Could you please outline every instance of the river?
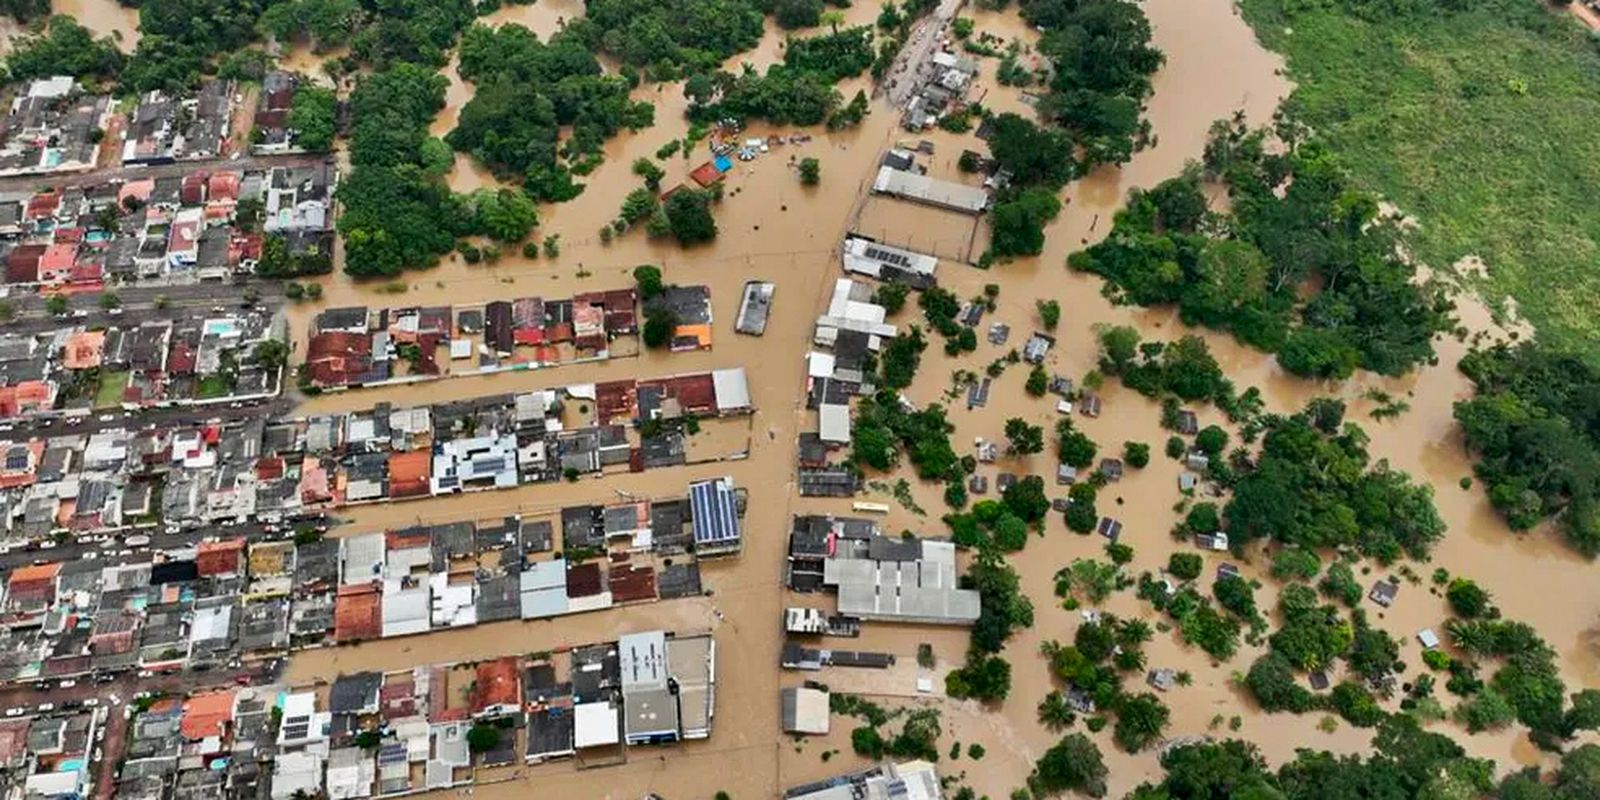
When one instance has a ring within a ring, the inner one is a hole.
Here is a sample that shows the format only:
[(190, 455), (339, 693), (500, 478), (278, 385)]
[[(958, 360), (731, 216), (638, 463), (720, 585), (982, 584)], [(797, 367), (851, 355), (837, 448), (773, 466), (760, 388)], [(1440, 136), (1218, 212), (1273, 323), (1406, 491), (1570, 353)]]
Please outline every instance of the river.
[[(656, 127), (610, 140), (605, 163), (573, 202), (541, 209), (540, 234), (561, 233), (562, 256), (531, 261), (511, 252), (496, 266), (470, 266), (450, 258), (432, 271), (404, 275), (405, 292), (394, 294), (335, 275), (324, 279), (327, 302), (293, 310), (294, 331), (318, 308), (337, 305), (448, 304), (536, 294), (549, 297), (624, 285), (634, 264), (660, 263), (668, 281), (711, 286), (718, 338), (711, 352), (666, 355), (321, 396), (303, 408), (321, 414), (384, 402), (411, 403), (604, 379), (744, 365), (757, 411), (750, 459), (489, 494), (349, 510), (350, 533), (425, 519), (467, 518), (609, 499), (614, 488), (658, 496), (679, 494), (690, 479), (728, 474), (752, 493), (745, 548), (739, 559), (707, 565), (704, 580), (715, 596), (542, 623), (505, 623), (421, 638), (337, 648), (297, 655), (290, 670), (295, 679), (327, 678), (342, 670), (404, 667), (421, 661), (539, 650), (650, 626), (715, 629), (719, 647), (718, 717), (710, 740), (655, 751), (635, 749), (627, 765), (594, 772), (559, 763), (528, 770), (521, 781), (476, 789), (493, 800), (510, 800), (534, 787), (550, 796), (632, 798), (653, 790), (671, 797), (703, 797), (724, 789), (736, 797), (772, 797), (787, 786), (841, 772), (861, 762), (849, 752), (850, 720), (834, 718), (834, 734), (799, 744), (779, 734), (777, 690), (803, 677), (777, 670), (782, 605), (827, 605), (825, 598), (790, 598), (780, 586), (788, 518), (802, 512), (848, 513), (848, 502), (798, 498), (793, 488), (793, 440), (816, 423), (799, 400), (812, 321), (839, 272), (836, 248), (883, 148), (903, 137), (893, 111), (878, 104), (861, 128), (778, 148), (729, 172), (714, 244), (686, 250), (630, 232), (607, 246), (596, 234), (636, 183), (628, 165), (684, 132), (684, 100), (677, 85), (644, 85), (634, 95), (656, 104)], [(1513, 536), (1490, 510), (1480, 489), (1456, 486), (1471, 469), (1449, 411), (1471, 388), (1454, 368), (1465, 345), (1442, 337), (1438, 364), (1398, 380), (1362, 375), (1340, 386), (1320, 386), (1284, 375), (1272, 359), (1214, 334), (1204, 334), (1237, 387), (1259, 386), (1272, 410), (1293, 410), (1317, 394), (1337, 393), (1372, 436), (1371, 452), (1432, 485), (1449, 531), (1419, 585), (1404, 587), (1396, 607), (1374, 621), (1407, 640), (1402, 657), (1420, 669), (1415, 631), (1444, 621), (1444, 601), (1428, 593), (1425, 576), (1436, 565), (1481, 581), (1509, 617), (1530, 621), (1557, 648), (1569, 687), (1600, 681), (1594, 645), (1600, 595), (1592, 591), (1592, 569), (1547, 533)], [(1100, 280), (1065, 269), (1066, 255), (1105, 234), (1128, 189), (1156, 184), (1200, 156), (1209, 124), (1242, 108), (1252, 123), (1264, 124), (1289, 87), (1279, 58), (1261, 48), (1226, 0), (1149, 0), (1144, 5), (1166, 58), (1147, 111), (1158, 142), (1120, 169), (1102, 169), (1069, 187), (1043, 255), (982, 271), (945, 261), (939, 281), (965, 298), (999, 282), (998, 318), (1012, 325), (1014, 346), (1035, 323), (1035, 299), (1061, 300), (1063, 319), (1048, 367), (1076, 378), (1093, 367), (1097, 324), (1136, 324), (1147, 337), (1175, 338), (1183, 328), (1171, 313), (1114, 307), (1100, 296)], [(1072, 535), (1053, 515), (1046, 532), (1012, 560), (1037, 608), (1037, 623), (1011, 641), (1012, 697), (992, 710), (946, 702), (946, 748), (953, 741), (982, 743), (989, 755), (941, 766), (992, 798), (1006, 797), (1056, 737), (1037, 724), (1033, 707), (1053, 687), (1037, 648), (1041, 640), (1069, 640), (1078, 618), (1051, 599), (1052, 575), (1075, 557), (1102, 556), (1102, 540)], [(1172, 692), (1170, 736), (1211, 733), (1214, 718), (1241, 717), (1240, 732), (1277, 763), (1304, 745), (1354, 753), (1367, 747), (1368, 733), (1342, 724), (1330, 733), (1319, 730), (1320, 716), (1261, 715), (1230, 683), (1258, 651), (1246, 647), (1231, 663), (1214, 665), (1167, 633), (1147, 646), (1151, 665), (1189, 670), (1195, 684)], [(1176, 463), (1162, 456), (1157, 404), (1115, 386), (1105, 388), (1105, 414), (1081, 424), (1109, 456), (1131, 439), (1153, 445), (1152, 463), (1102, 492), (1101, 509), (1124, 520), (1136, 572), (1165, 564), (1178, 495)], [(951, 409), (958, 453), (977, 437), (1001, 439), (1004, 420), (1016, 415), (1053, 427), (1053, 402), (1024, 395), (1024, 370), (1015, 366), (995, 383), (987, 409)], [(912, 656), (918, 642), (931, 642), (943, 663), (960, 662), (967, 633), (869, 624), (858, 646)], [(976, 353), (955, 360), (944, 356), (935, 337), (909, 396), (918, 403), (939, 401), (955, 368), (978, 370), (1005, 350), (982, 343)], [(752, 277), (778, 283), (767, 335), (745, 338), (730, 331), (741, 285)], [(936, 229), (911, 205), (872, 201), (862, 219), (889, 236), (960, 239), (966, 233)], [(1107, 732), (1097, 735), (1110, 768), (1112, 797), (1159, 775), (1155, 757), (1118, 752)], [(503, 8), (487, 19), (528, 25), (544, 37), (582, 11), (575, 0)], [(1510, 767), (1538, 759), (1519, 731), (1459, 738), (1470, 751)], [(942, 535), (940, 486), (918, 485), (913, 491), (927, 518), (895, 507), (884, 526)], [(953, 163), (962, 148), (983, 149), (973, 136), (932, 131), (931, 174), (960, 180)], [(1037, 37), (1014, 14), (974, 12), (978, 30), (1031, 43)], [(1395, 421), (1373, 422), (1362, 391), (1376, 387), (1409, 401), (1412, 409)], [(993, 59), (983, 61), (990, 107), (1024, 110), (1020, 92), (993, 84)], [(781, 57), (782, 32), (770, 28), (761, 45), (737, 59), (765, 65)], [(471, 91), (452, 72), (449, 107), (432, 129), (445, 134)], [(822, 185), (802, 188), (788, 162), (804, 155), (821, 159)], [(493, 183), (470, 160), (458, 159), (451, 184), (460, 191)], [(1053, 486), (1053, 460), (1042, 455), (1000, 464), (1006, 471), (1039, 473)], [(1493, 327), (1481, 306), (1463, 301), (1462, 322), (1475, 330)], [(663, 162), (669, 187), (705, 158)], [(1125, 591), (1106, 606), (1119, 614), (1140, 614), (1143, 606)], [(859, 3), (845, 13), (852, 22), (870, 21), (877, 9)], [(860, 679), (834, 670), (819, 679), (842, 686)], [(1257, 600), (1268, 609), (1275, 599), (1269, 580)], [(1203, 410), (1202, 424), (1222, 421), (1217, 411)], [(755, 125), (749, 136), (788, 132)], [(895, 321), (916, 322), (913, 308)]]

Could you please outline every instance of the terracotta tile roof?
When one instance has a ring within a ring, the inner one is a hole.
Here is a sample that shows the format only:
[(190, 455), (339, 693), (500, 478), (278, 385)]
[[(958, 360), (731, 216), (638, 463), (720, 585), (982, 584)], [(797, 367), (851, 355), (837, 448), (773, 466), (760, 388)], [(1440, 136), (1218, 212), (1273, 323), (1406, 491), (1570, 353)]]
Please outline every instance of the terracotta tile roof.
[(190, 696), (183, 704), (182, 717), (180, 723), (180, 730), (185, 739), (198, 740), (211, 736), (220, 736), (225, 732), (226, 726), (233, 718), (233, 710), (236, 690), (222, 690)]

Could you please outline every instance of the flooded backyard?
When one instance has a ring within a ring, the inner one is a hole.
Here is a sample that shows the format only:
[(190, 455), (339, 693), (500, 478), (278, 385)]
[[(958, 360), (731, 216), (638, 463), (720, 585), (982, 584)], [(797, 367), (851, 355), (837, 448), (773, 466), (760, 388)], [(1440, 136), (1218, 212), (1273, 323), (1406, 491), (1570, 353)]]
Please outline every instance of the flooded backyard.
[[(564, 205), (543, 207), (536, 235), (561, 234), (559, 258), (530, 260), (511, 252), (495, 266), (470, 266), (451, 256), (435, 269), (401, 276), (399, 290), (328, 275), (323, 303), (292, 308), (292, 330), (302, 331), (318, 309), (340, 306), (456, 305), (532, 295), (551, 297), (628, 286), (634, 265), (660, 264), (667, 282), (710, 285), (718, 340), (710, 351), (670, 354), (649, 350), (635, 358), (324, 395), (302, 405), (304, 415), (348, 411), (386, 402), (405, 405), (587, 382), (744, 366), (755, 406), (749, 458), (473, 496), (346, 509), (340, 535), (406, 524), (549, 511), (580, 502), (605, 503), (619, 491), (656, 497), (681, 495), (689, 480), (727, 475), (751, 492), (744, 551), (736, 560), (703, 564), (709, 596), (532, 623), (512, 623), (327, 649), (294, 656), (291, 680), (330, 679), (341, 671), (402, 668), (415, 663), (547, 650), (649, 628), (716, 631), (719, 654), (717, 719), (709, 741), (632, 751), (626, 765), (582, 773), (566, 762), (525, 769), (517, 781), (475, 788), (492, 800), (523, 796), (533, 786), (550, 796), (629, 798), (653, 791), (700, 798), (722, 789), (737, 797), (771, 797), (790, 785), (837, 774), (860, 762), (849, 746), (850, 719), (834, 717), (832, 734), (798, 743), (778, 733), (778, 689), (814, 675), (778, 671), (784, 605), (829, 606), (828, 600), (786, 594), (782, 574), (789, 519), (794, 513), (849, 513), (849, 501), (799, 498), (794, 487), (795, 436), (815, 425), (803, 403), (804, 355), (811, 345), (812, 322), (840, 274), (837, 245), (849, 226), (921, 249), (968, 234), (943, 230), (920, 206), (880, 200), (856, 215), (882, 152), (905, 136), (893, 111), (879, 103), (860, 128), (777, 148), (728, 172), (715, 243), (686, 250), (632, 230), (607, 246), (596, 235), (637, 182), (628, 166), (686, 131), (680, 86), (644, 84), (634, 94), (656, 105), (656, 126), (612, 139), (584, 194)], [(977, 295), (988, 282), (1002, 286), (994, 318), (1012, 325), (1014, 343), (1035, 325), (1035, 300), (1057, 298), (1064, 316), (1045, 368), (1077, 379), (1096, 364), (1096, 325), (1135, 324), (1147, 338), (1173, 338), (1186, 332), (1173, 314), (1113, 306), (1100, 295), (1101, 280), (1066, 270), (1065, 256), (1104, 235), (1129, 189), (1154, 185), (1199, 157), (1211, 122), (1242, 109), (1253, 124), (1264, 124), (1288, 89), (1279, 58), (1261, 48), (1226, 0), (1149, 0), (1144, 5), (1166, 59), (1147, 110), (1157, 141), (1121, 169), (1102, 169), (1070, 186), (1043, 255), (983, 271), (946, 261), (939, 282), (962, 298)], [(1472, 469), (1451, 416), (1451, 404), (1471, 391), (1455, 367), (1467, 345), (1452, 338), (1438, 340), (1439, 363), (1400, 380), (1361, 375), (1341, 385), (1320, 386), (1284, 375), (1271, 358), (1218, 335), (1204, 334), (1229, 378), (1241, 389), (1259, 387), (1271, 411), (1293, 411), (1318, 394), (1337, 394), (1371, 436), (1370, 452), (1432, 485), (1449, 532), (1422, 575), (1439, 566), (1483, 583), (1509, 618), (1530, 621), (1558, 649), (1569, 686), (1600, 683), (1600, 593), (1593, 592), (1593, 569), (1549, 534), (1511, 535), (1478, 489), (1457, 487)], [(1074, 535), (1052, 514), (1044, 533), (1011, 559), (1036, 607), (1036, 624), (1010, 641), (1011, 698), (994, 708), (944, 701), (946, 738), (985, 746), (987, 757), (941, 765), (982, 795), (1006, 797), (1056, 737), (1036, 722), (1035, 705), (1054, 685), (1037, 647), (1046, 639), (1069, 640), (1080, 617), (1053, 600), (1053, 573), (1076, 558), (1102, 555), (1102, 539)], [(1217, 720), (1240, 716), (1239, 732), (1277, 763), (1307, 745), (1348, 753), (1366, 748), (1370, 733), (1342, 725), (1330, 733), (1318, 729), (1319, 716), (1262, 715), (1230, 682), (1256, 655), (1255, 647), (1218, 666), (1164, 632), (1147, 646), (1151, 666), (1190, 670), (1195, 683), (1166, 697), (1174, 713), (1166, 736), (1228, 735)], [(1102, 509), (1124, 521), (1135, 574), (1167, 563), (1180, 464), (1157, 454), (1148, 465), (1102, 491)], [(995, 381), (987, 408), (951, 408), (958, 454), (980, 437), (996, 441), (1010, 416), (1053, 428), (1054, 400), (1027, 397), (1021, 365)], [(1157, 404), (1117, 385), (1106, 386), (1103, 415), (1079, 425), (1111, 456), (1127, 441), (1164, 442)], [(912, 657), (919, 643), (930, 642), (945, 667), (962, 660), (967, 632), (869, 623), (855, 647)], [(956, 368), (976, 370), (1010, 348), (981, 343), (976, 353), (949, 359), (934, 342), (908, 395), (917, 404), (941, 402)], [(1417, 664), (1416, 631), (1444, 620), (1445, 602), (1416, 584), (1377, 623), (1404, 640), (1402, 659)], [(577, 0), (545, 0), (494, 12), (487, 22), (525, 24), (544, 37), (583, 11)], [(760, 338), (732, 334), (741, 285), (752, 278), (777, 284), (770, 323)], [(942, 487), (911, 482), (924, 517), (895, 505), (882, 527), (942, 536)], [(1469, 751), (1509, 767), (1537, 759), (1519, 727), (1500, 735), (1458, 736)], [(1114, 797), (1159, 774), (1154, 754), (1126, 755), (1101, 736)], [(975, 137), (934, 130), (930, 174), (955, 180), (959, 151), (984, 148)], [(1012, 13), (979, 12), (976, 29), (1029, 42), (1036, 36)], [(1394, 421), (1372, 421), (1370, 387), (1407, 400), (1412, 409)], [(459, 154), (450, 182), (458, 192), (495, 184), (493, 177)], [(453, 74), (446, 108), (431, 130), (447, 134), (472, 88)], [(1020, 92), (993, 84), (993, 58), (982, 66), (992, 107), (1023, 110)], [(770, 27), (760, 47), (733, 60), (765, 64), (781, 59), (782, 33)], [(999, 462), (1004, 471), (1054, 476), (1054, 458), (1044, 454)], [(662, 163), (670, 187), (704, 159), (704, 149)], [(792, 163), (803, 156), (821, 161), (821, 186), (802, 187)], [(1154, 613), (1127, 591), (1113, 596), (1106, 609), (1127, 616)], [(1484, 309), (1464, 300), (1459, 316), (1473, 331), (1492, 327)], [(860, 3), (845, 12), (852, 23), (870, 21), (877, 9)], [(793, 132), (757, 125), (745, 136)], [(1200, 423), (1223, 422), (1219, 411), (1206, 409)], [(1264, 564), (1245, 564), (1246, 577), (1264, 575)], [(915, 689), (903, 686), (885, 695), (913, 698)], [(903, 325), (917, 320), (910, 308), (892, 321)], [(864, 84), (840, 87), (846, 99)], [(1272, 607), (1270, 587), (1258, 601)]]

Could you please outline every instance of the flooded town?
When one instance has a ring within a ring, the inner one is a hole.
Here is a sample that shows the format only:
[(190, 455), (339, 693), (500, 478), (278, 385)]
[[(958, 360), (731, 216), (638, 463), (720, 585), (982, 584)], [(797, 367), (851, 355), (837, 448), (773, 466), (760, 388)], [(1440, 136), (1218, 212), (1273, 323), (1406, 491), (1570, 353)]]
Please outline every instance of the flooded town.
[[(1592, 167), (1553, 189), (1506, 182), (1453, 124), (1463, 103), (1494, 125), (1544, 131), (1539, 108), (1600, 96), (1593, 3), (1289, 3), (1284, 0), (828, 0), (395, 0), (20, 0), (0, 3), (0, 53), (6, 63), (0, 153), (0, 800), (342, 800), (401, 796), (841, 800), (845, 798), (1600, 797), (1600, 436), (1591, 411), (1600, 374), (1585, 264), (1544, 263), (1545, 243), (1472, 233), (1484, 206), (1593, 258), (1592, 219), (1561, 204), (1593, 193)], [(1420, 30), (1436, 22), (1471, 42), (1511, 39), (1524, 55), (1479, 63)], [(1539, 159), (1549, 143), (1507, 138), (1508, 159)], [(1432, 138), (1376, 146), (1392, 124)]]

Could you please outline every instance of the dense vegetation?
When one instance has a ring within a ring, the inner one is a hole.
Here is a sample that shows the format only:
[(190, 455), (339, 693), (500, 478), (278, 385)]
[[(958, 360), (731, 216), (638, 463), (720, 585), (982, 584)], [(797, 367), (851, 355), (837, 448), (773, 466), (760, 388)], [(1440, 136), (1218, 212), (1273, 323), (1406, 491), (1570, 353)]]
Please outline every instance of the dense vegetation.
[(999, 166), (1012, 175), (1012, 184), (998, 191), (991, 214), (992, 238), (983, 261), (1042, 253), (1045, 226), (1057, 216), (1061, 207), (1055, 193), (1065, 182), (1099, 164), (1125, 164), (1148, 136), (1148, 121), (1142, 120), (1143, 102), (1151, 90), (1151, 77), (1164, 59), (1152, 45), (1150, 24), (1137, 4), (1123, 0), (1023, 0), (1020, 11), (1025, 20), (1045, 31), (1037, 49), (1052, 62), (1052, 79), (1039, 111), (1052, 125), (1041, 127), (1015, 114), (1000, 114), (991, 119), (990, 149)]
[(1046, 31), (1038, 44), (1039, 52), (1051, 60), (1054, 69), (1048, 93), (1041, 104), (1041, 114), (1071, 131), (1082, 148), (1087, 165), (1125, 163), (1148, 134), (1148, 123), (1140, 118), (1144, 100), (1151, 92), (1151, 77), (1164, 61), (1161, 53), (1150, 44), (1151, 28), (1140, 6), (1125, 0), (1023, 0), (1020, 11), (1026, 21)]
[(399, 63), (419, 63), (442, 67), (458, 34), (477, 14), (472, 0), (386, 0), (378, 5), (349, 0), (140, 0), (140, 41), (122, 73), (124, 87), (138, 92), (156, 89), (179, 92), (192, 88), (202, 75), (211, 73), (219, 59), (232, 60), (247, 52), (263, 30), (283, 42), (309, 41), (319, 48), (347, 45), (351, 48), (350, 62), (365, 63), (382, 70)]
[(714, 69), (729, 57), (754, 47), (763, 33), (763, 13), (761, 4), (752, 0), (590, 0), (586, 5), (586, 17), (568, 26), (631, 66), (648, 69), (657, 79), (668, 80), (682, 73)]
[(406, 64), (362, 78), (349, 99), (354, 122), (350, 143), (351, 173), (338, 189), (343, 208), (337, 224), (346, 246), (346, 272), (357, 277), (391, 276), (407, 269), (426, 268), (452, 249), (457, 235), (464, 232), (463, 211), (441, 179), (449, 165), (424, 162), (429, 122), (443, 106), (447, 80), (431, 68)]
[(139, 4), (140, 40), (124, 69), (122, 77), (125, 89), (142, 92), (157, 89), (180, 92), (192, 89), (213, 58), (245, 48), (256, 39), (256, 23), (268, 0), (143, 0)]
[(1484, 282), (1496, 294), (1510, 294), (1543, 339), (1597, 362), (1596, 334), (1600, 332), (1600, 276), (1595, 255), (1600, 206), (1593, 202), (1593, 187), (1600, 182), (1600, 162), (1589, 155), (1600, 149), (1600, 127), (1592, 123), (1600, 98), (1600, 52), (1580, 24), (1543, 3), (1514, 0), (1467, 0), (1462, 2), (1242, 0), (1244, 15), (1268, 46), (1285, 54), (1296, 90), (1290, 102), (1296, 117), (1312, 127), (1349, 169), (1358, 185), (1395, 203), (1422, 223), (1408, 242), (1422, 262), (1441, 269), (1470, 254), (1482, 257), (1488, 267)]
[(1324, 798), (1498, 798), (1502, 800), (1576, 800), (1600, 795), (1600, 746), (1587, 744), (1566, 754), (1550, 783), (1543, 780), (1537, 769), (1511, 772), (1496, 784), (1493, 762), (1468, 757), (1460, 746), (1442, 734), (1429, 732), (1407, 717), (1393, 717), (1377, 728), (1370, 755), (1336, 756), (1328, 752), (1304, 749), (1274, 773), (1251, 744), (1237, 740), (1181, 745), (1162, 756), (1165, 778), (1158, 783), (1139, 786), (1129, 800), (1209, 800), (1213, 798), (1238, 798), (1252, 800), (1320, 800)]
[[(623, 128), (638, 130), (653, 123), (653, 106), (629, 100), (627, 79), (602, 75), (600, 65), (581, 38), (568, 32), (558, 32), (546, 43), (520, 24), (497, 27), (476, 26), (467, 31), (461, 43), (459, 72), (463, 78), (476, 84), (472, 99), (462, 108), (457, 127), (448, 134), (447, 142), (457, 150), (469, 152), (502, 179), (520, 178), (529, 194), (541, 200), (567, 200), (579, 193), (563, 156), (569, 161), (599, 152), (602, 143)], [(564, 126), (572, 128), (563, 146), (560, 133)]]
[(1316, 427), (1308, 411), (1289, 416), (1269, 416), (1263, 419), (1265, 434), (1259, 456), (1235, 481), (1234, 495), (1223, 512), (1231, 542), (1240, 547), (1268, 536), (1286, 544), (1308, 548), (1347, 547), (1386, 563), (1404, 555), (1425, 559), (1433, 543), (1443, 536), (1446, 527), (1434, 506), (1431, 486), (1413, 483), (1407, 473), (1389, 468), (1385, 461), (1370, 466), (1365, 432), (1353, 424)]
[(1061, 204), (1056, 192), (1076, 174), (1072, 137), (1062, 130), (1039, 126), (1013, 112), (992, 117), (989, 147), (998, 167), (1011, 175), (1011, 183), (998, 192), (990, 215), (991, 241), (985, 260), (1039, 254), (1044, 246), (1044, 229), (1060, 212)]
[(0, 15), (8, 16), (22, 23), (27, 23), (39, 18), (46, 16), (50, 13), (50, 0), (0, 0)]
[(1455, 417), (1462, 426), (1468, 443), (1480, 458), (1475, 471), (1485, 483), (1489, 498), (1514, 530), (1528, 530), (1546, 518), (1555, 518), (1572, 545), (1590, 557), (1600, 553), (1600, 377), (1585, 359), (1556, 352), (1547, 346), (1531, 343), (1515, 347), (1501, 346), (1467, 355), (1459, 366), (1476, 384), (1477, 396), (1455, 405)]
[(771, 66), (763, 75), (747, 65), (738, 75), (719, 70), (697, 72), (686, 81), (684, 91), (691, 101), (690, 116), (700, 121), (713, 121), (728, 117), (765, 119), (780, 124), (812, 125), (827, 122), (832, 130), (859, 122), (866, 112), (866, 95), (859, 93), (849, 106), (841, 108), (841, 96), (832, 86), (842, 79), (859, 75), (874, 63), (873, 38), (869, 28), (857, 27), (812, 37), (789, 40), (783, 64)]
[(322, 152), (331, 149), (337, 129), (337, 112), (338, 100), (334, 91), (305, 82), (296, 88), (293, 105), (286, 124), (295, 131), (294, 145), (310, 152)]
[[(1243, 342), (1276, 354), (1287, 371), (1304, 376), (1345, 378), (1358, 366), (1394, 376), (1432, 358), (1431, 336), (1448, 326), (1448, 303), (1433, 288), (1416, 284), (1414, 268), (1399, 255), (1396, 226), (1379, 218), (1377, 199), (1354, 189), (1336, 159), (1317, 142), (1302, 142), (1287, 124), (1286, 153), (1273, 153), (1264, 131), (1251, 131), (1236, 123), (1218, 123), (1206, 151), (1206, 170), (1227, 182), (1233, 202), (1232, 215), (1209, 214), (1198, 173), (1190, 173), (1131, 196), (1128, 208), (1119, 213), (1110, 238), (1068, 259), (1073, 268), (1098, 273), (1110, 282), (1108, 289), (1118, 299), (1141, 305), (1177, 305), (1185, 322), (1230, 331)], [(1319, 289), (1304, 299), (1303, 288), (1313, 280)]]
[(23, 37), (13, 43), (11, 52), (5, 59), (6, 77), (19, 81), (58, 75), (68, 75), (90, 81), (108, 80), (116, 76), (123, 63), (123, 56), (110, 38), (95, 39), (93, 33), (68, 16), (53, 16), (42, 34)]

